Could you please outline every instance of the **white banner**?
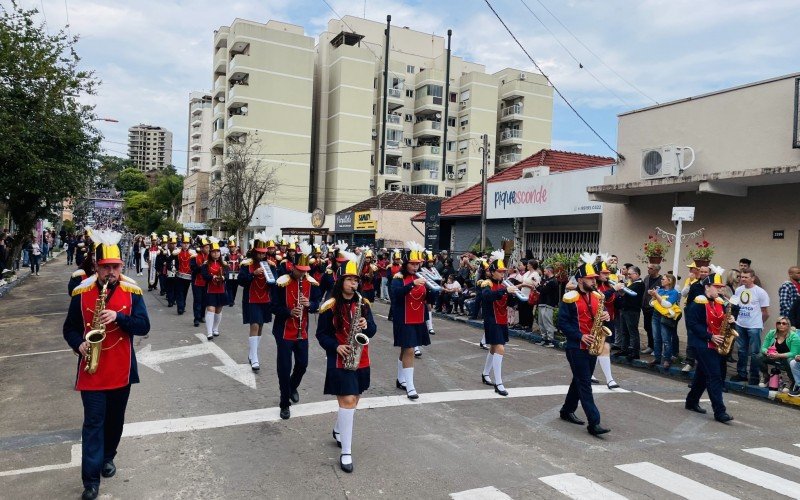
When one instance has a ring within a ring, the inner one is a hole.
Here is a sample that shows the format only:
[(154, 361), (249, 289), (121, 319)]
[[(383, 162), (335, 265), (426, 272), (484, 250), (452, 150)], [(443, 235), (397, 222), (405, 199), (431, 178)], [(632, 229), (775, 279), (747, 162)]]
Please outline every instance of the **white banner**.
[(604, 183), (604, 177), (611, 174), (611, 166), (608, 166), (528, 178), (499, 182), (488, 183), (487, 192), (487, 218), (492, 219), (602, 213), (602, 202), (590, 201), (586, 190), (588, 186), (600, 185)]

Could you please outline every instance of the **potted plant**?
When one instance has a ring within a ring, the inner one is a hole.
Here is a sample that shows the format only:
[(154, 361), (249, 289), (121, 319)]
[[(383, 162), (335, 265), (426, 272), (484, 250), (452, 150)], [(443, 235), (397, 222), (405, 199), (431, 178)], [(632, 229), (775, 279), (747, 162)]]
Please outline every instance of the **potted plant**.
[(645, 243), (643, 247), (644, 254), (650, 263), (656, 264), (660, 264), (663, 260), (664, 255), (666, 254), (669, 248), (669, 244), (662, 241), (653, 235), (649, 235), (648, 239)]
[(688, 252), (689, 259), (693, 260), (697, 267), (708, 266), (714, 254), (715, 250), (713, 246), (706, 240), (705, 240), (695, 243), (695, 247)]

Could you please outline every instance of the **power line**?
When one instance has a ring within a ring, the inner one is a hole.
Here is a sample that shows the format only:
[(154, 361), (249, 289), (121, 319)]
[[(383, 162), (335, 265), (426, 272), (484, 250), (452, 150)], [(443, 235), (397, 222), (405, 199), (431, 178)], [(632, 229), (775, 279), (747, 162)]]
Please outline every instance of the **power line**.
[(644, 97), (652, 101), (658, 106), (659, 102), (652, 98), (626, 79), (606, 63), (593, 51), (576, 36), (556, 15), (551, 11), (547, 7), (541, 0), (536, 0), (570, 35), (604, 66), (608, 69), (624, 82)]
[(578, 65), (578, 68), (585, 71), (599, 84), (611, 94), (625, 105), (630, 105), (626, 101), (607, 86), (576, 57), (570, 50), (555, 34), (529, 6), (524, 0), (520, 0), (521, 2), (530, 13), (544, 28), (569, 55)]
[(586, 120), (556, 86), (548, 76), (543, 71), (503, 20), (491, 4), (489, 0), (484, 0), (487, 5), (497, 18), (512, 38), (517, 44), (540, 73), (548, 82), (559, 96), (582, 122), (591, 130), (596, 137), (620, 158), (623, 158)]

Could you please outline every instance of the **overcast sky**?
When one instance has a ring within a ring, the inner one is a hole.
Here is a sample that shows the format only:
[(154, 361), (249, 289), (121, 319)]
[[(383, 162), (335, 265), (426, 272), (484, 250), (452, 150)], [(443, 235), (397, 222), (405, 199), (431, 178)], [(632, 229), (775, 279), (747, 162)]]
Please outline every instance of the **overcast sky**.
[[(616, 147), (616, 114), (627, 110), (800, 71), (800, 0), (523, 0), (489, 0), (551, 80), (607, 142)], [(163, 126), (174, 132), (173, 162), (182, 173), (186, 165), (188, 93), (211, 88), (213, 30), (239, 17), (262, 22), (272, 19), (302, 25), (307, 35), (316, 37), (334, 15), (323, 0), (236, 0), (225, 2), (206, 0), (171, 1), (167, 0), (19, 0), (23, 7), (40, 9), (50, 32), (69, 24), (71, 33), (81, 35), (77, 49), (85, 67), (93, 69), (103, 82), (95, 99), (97, 115), (119, 119), (119, 124), (99, 123), (107, 153), (126, 157), (127, 128), (139, 122)], [(394, 25), (442, 35), (452, 28), (454, 54), (485, 65), (490, 73), (508, 66), (536, 70), (482, 0), (328, 0), (339, 15), (351, 14), (382, 22), (391, 13)], [(556, 97), (552, 148), (611, 156), (609, 149)]]

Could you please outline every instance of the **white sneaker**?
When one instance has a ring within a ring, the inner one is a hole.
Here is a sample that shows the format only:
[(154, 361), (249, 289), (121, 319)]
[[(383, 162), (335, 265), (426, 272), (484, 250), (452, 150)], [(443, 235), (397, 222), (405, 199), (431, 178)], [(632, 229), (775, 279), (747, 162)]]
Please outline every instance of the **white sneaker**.
[(215, 337), (217, 337), (221, 334), (217, 331), (213, 331), (215, 332), (212, 332), (212, 335)]

